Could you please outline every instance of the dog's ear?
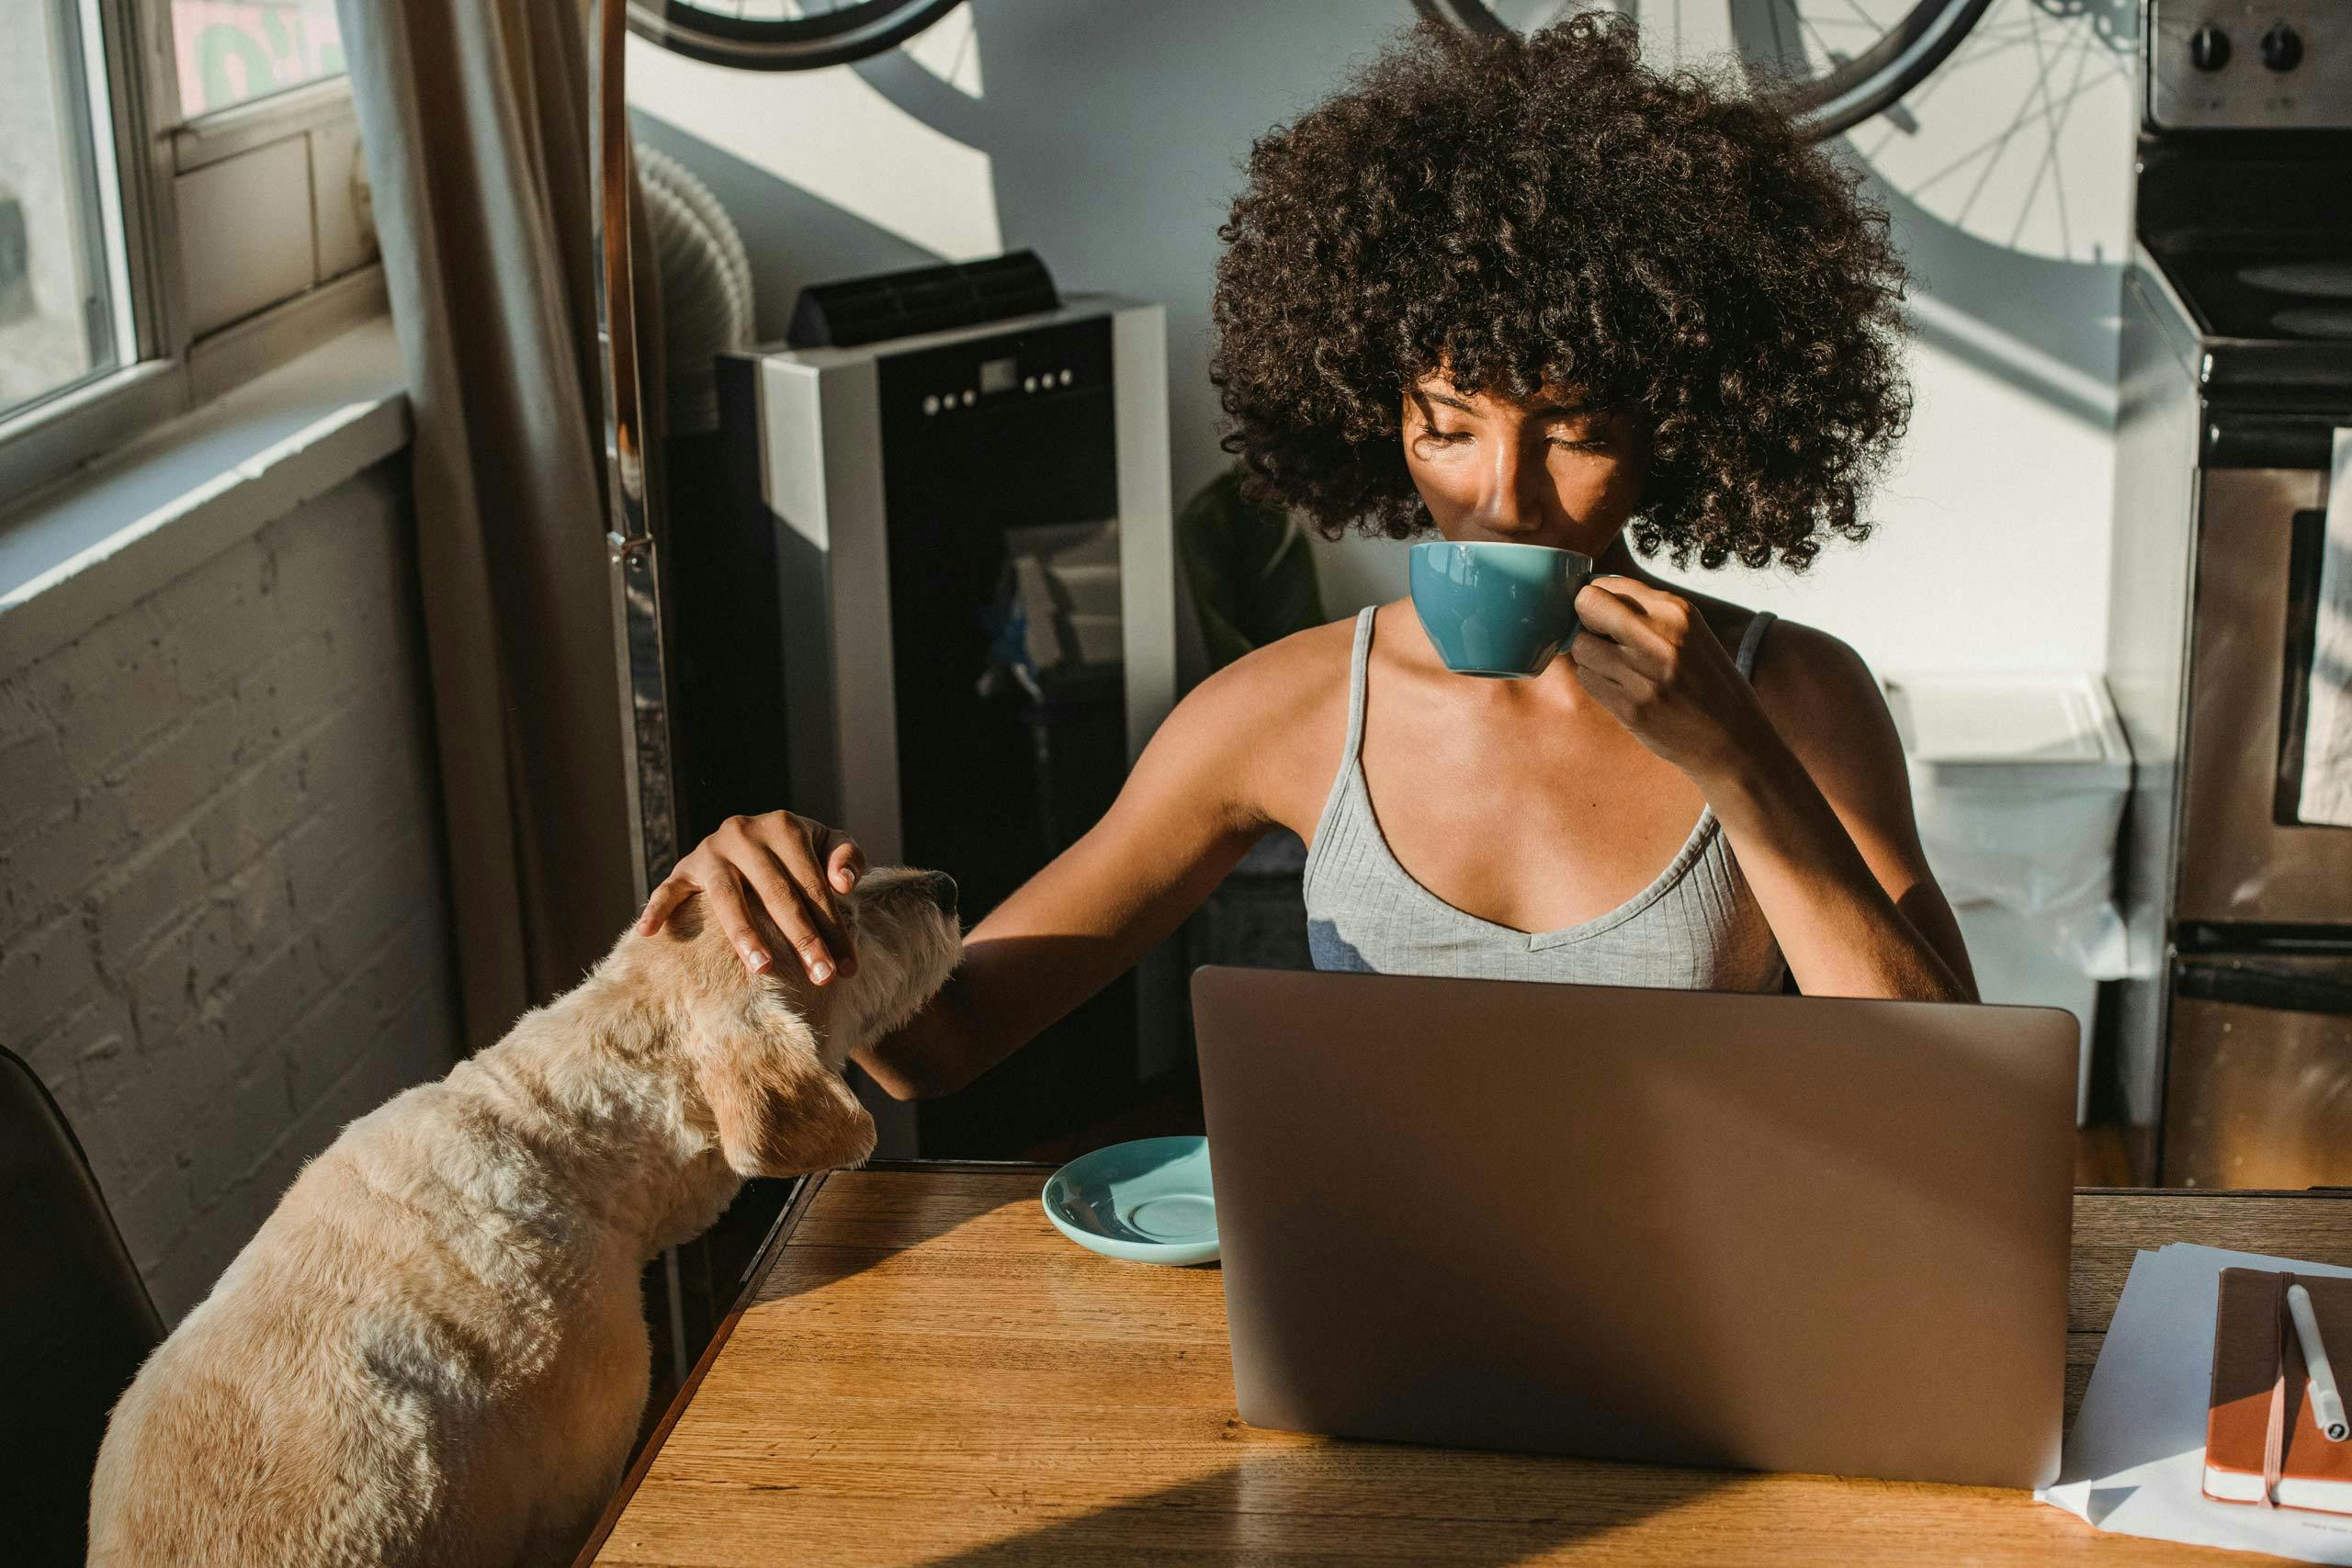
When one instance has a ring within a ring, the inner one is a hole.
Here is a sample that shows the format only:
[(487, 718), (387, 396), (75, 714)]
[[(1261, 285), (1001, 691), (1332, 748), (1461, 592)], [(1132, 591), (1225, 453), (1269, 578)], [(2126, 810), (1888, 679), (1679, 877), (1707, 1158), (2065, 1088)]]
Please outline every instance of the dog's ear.
[(872, 1118), (842, 1077), (824, 1066), (814, 1029), (806, 1019), (776, 998), (763, 998), (731, 1006), (714, 1006), (698, 1020), (694, 1052), (695, 1077), (714, 1117), (723, 1152), (730, 1168), (743, 1176), (785, 1177), (855, 1164), (871, 1155), (877, 1135)]

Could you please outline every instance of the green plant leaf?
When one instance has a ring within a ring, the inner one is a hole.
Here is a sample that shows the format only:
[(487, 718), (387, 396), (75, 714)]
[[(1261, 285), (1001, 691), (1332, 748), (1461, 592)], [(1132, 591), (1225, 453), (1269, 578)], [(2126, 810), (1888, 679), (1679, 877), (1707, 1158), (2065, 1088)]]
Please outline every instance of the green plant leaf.
[(1314, 560), (1306, 537), (1288, 513), (1278, 507), (1250, 504), (1240, 494), (1241, 471), (1235, 467), (1210, 482), (1187, 503), (1176, 519), (1177, 544), (1212, 671), (1226, 666), (1248, 652), (1326, 620)]

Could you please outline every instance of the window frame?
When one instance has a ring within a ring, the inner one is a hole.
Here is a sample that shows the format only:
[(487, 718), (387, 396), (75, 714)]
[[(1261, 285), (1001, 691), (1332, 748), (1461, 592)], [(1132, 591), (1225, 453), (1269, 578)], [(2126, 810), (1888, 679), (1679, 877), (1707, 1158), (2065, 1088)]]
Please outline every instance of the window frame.
[[(0, 420), (0, 518), (19, 509), (62, 479), (142, 434), (387, 310), (380, 262), (375, 254), (371, 227), (362, 224), (359, 262), (324, 276), (314, 152), (319, 141), (356, 136), (347, 73), (322, 79), (190, 118), (181, 111), (169, 0), (88, 0), (87, 15), (96, 14), (117, 186), (131, 330), (116, 369)], [(300, 191), (272, 188), (258, 196), (283, 224), (299, 204), (311, 246), (311, 266), (300, 288), (276, 290), (253, 308), (196, 332), (189, 296), (190, 258), (183, 244), (183, 199), (187, 175), (303, 141), (306, 178)]]

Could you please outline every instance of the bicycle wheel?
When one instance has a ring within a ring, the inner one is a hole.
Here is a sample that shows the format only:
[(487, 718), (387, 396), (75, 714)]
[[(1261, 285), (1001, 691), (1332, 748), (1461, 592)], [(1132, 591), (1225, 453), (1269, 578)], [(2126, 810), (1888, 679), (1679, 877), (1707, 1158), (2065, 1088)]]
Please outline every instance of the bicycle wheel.
[(1578, 11), (1603, 10), (1633, 15), (1643, 25), (1645, 55), (1664, 65), (1728, 52), (1738, 58), (1759, 91), (1781, 102), (1809, 135), (1817, 140), (1839, 133), (1893, 106), (1947, 58), (1987, 9), (1991, 0), (1679, 0), (1658, 6), (1662, 18), (1645, 21), (1638, 0), (1412, 0), (1420, 14), (1475, 31), (1495, 33), (1534, 29)]
[(741, 69), (774, 71), (810, 70), (857, 61), (895, 47), (936, 22), (962, 0), (628, 0), (626, 17), (631, 32), (674, 52), (713, 63)]

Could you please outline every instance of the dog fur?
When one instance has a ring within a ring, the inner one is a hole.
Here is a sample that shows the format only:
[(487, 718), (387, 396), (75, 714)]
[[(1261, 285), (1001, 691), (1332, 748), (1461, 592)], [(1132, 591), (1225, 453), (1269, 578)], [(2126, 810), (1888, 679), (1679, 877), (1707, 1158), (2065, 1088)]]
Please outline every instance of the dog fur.
[(240, 1568), (568, 1563), (618, 1483), (648, 1391), (650, 1359), (639, 1280), (649, 1258), (707, 1229), (750, 1176), (786, 1176), (862, 1162), (873, 1150), (875, 1124), (839, 1075), (848, 1052), (901, 1022), (941, 987), (960, 952), (950, 883), (933, 874), (891, 867), (869, 873), (844, 903), (859, 962), (854, 976), (814, 987), (790, 958), (755, 978), (693, 900), (655, 937), (627, 935), (578, 988), (524, 1017), (498, 1044), (354, 1122), (301, 1175), (209, 1294), (151, 1357), (114, 1410), (93, 1479), (89, 1562), (94, 1565), (224, 1564)]

